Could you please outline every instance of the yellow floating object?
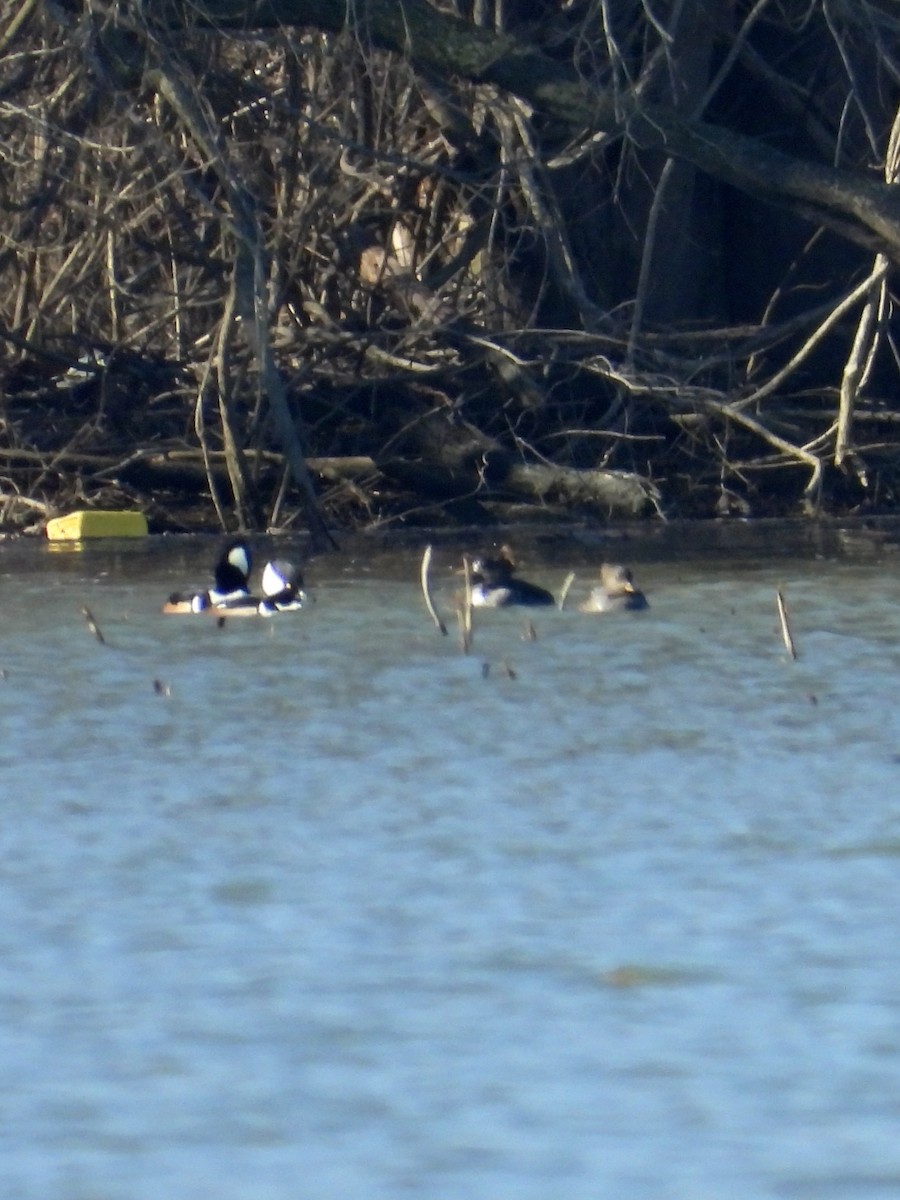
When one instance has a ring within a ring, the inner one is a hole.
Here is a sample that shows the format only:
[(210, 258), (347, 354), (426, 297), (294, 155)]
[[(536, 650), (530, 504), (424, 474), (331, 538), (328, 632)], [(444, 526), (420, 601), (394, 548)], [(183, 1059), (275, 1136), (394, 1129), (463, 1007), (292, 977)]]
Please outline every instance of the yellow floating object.
[(146, 536), (149, 531), (144, 513), (132, 511), (83, 510), (49, 520), (45, 531), (49, 540), (56, 541), (77, 541), (94, 538), (129, 538)]

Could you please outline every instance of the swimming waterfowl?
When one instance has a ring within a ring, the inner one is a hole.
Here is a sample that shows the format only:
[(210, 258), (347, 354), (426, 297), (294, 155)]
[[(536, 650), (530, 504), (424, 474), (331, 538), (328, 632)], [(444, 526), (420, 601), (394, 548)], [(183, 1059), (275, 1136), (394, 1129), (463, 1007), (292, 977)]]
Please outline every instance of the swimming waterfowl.
[(270, 560), (264, 567), (261, 580), (262, 597), (250, 594), (235, 597), (204, 611), (222, 619), (236, 617), (271, 617), (282, 613), (299, 611), (308, 597), (302, 587), (302, 580), (299, 570), (287, 560)]
[(206, 611), (221, 618), (241, 616), (257, 616), (270, 617), (278, 614), (300, 610), (308, 597), (302, 587), (302, 578), (298, 569), (287, 560), (270, 560), (264, 567), (261, 580), (262, 598), (252, 594), (237, 596)]
[(302, 577), (300, 571), (289, 561), (281, 559), (268, 561), (264, 568), (261, 583), (264, 598), (258, 602), (259, 615), (268, 616), (279, 613), (299, 610), (307, 598), (302, 586)]
[(502, 547), (496, 557), (482, 557), (471, 560), (472, 607), (502, 607), (514, 605), (543, 606), (556, 604), (552, 594), (539, 586), (515, 577), (515, 564), (508, 547)]
[(600, 568), (600, 585), (592, 589), (588, 598), (579, 607), (579, 611), (587, 613), (600, 613), (622, 611), (636, 611), (648, 608), (649, 604), (643, 592), (636, 589), (630, 568), (617, 564), (603, 563)]
[(192, 593), (173, 593), (163, 607), (163, 613), (200, 613), (211, 609), (216, 610), (246, 602), (249, 597), (249, 578), (252, 561), (248, 546), (241, 540), (233, 540), (225, 546), (213, 569), (213, 585), (208, 590)]
[(299, 610), (307, 598), (302, 588), (302, 578), (298, 569), (289, 561), (282, 559), (268, 561), (263, 570), (261, 580), (262, 596), (253, 595), (248, 588), (251, 560), (248, 548), (241, 542), (232, 542), (225, 548), (214, 570), (214, 586), (207, 591), (190, 594), (173, 594), (163, 608), (164, 613), (205, 613), (220, 617), (267, 616)]

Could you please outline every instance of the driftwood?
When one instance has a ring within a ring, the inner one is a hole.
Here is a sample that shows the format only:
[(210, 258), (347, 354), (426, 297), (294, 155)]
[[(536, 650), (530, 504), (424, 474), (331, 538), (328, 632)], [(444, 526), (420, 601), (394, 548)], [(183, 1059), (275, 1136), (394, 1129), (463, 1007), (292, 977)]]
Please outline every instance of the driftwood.
[(623, 518), (642, 515), (657, 498), (656, 490), (649, 481), (635, 474), (611, 470), (559, 467), (538, 463), (515, 462), (503, 454), (491, 454), (486, 471), (481, 461), (450, 467), (441, 462), (412, 462), (398, 458), (379, 460), (362, 457), (350, 459), (309, 459), (311, 473), (324, 477), (355, 478), (376, 474), (421, 493), (441, 498), (463, 497), (477, 493), (482, 499), (498, 495), (539, 503), (559, 503), (568, 507), (591, 507)]
[[(514, 462), (504, 455), (492, 455), (486, 473), (481, 462), (451, 467), (442, 462), (412, 461), (398, 457), (375, 458), (367, 455), (310, 457), (305, 462), (311, 475), (326, 482), (388, 483), (439, 502), (477, 495), (481, 499), (503, 498), (597, 509), (623, 518), (642, 515), (655, 498), (655, 490), (648, 480), (627, 472), (557, 467), (544, 464)], [(147, 488), (201, 489), (208, 485), (211, 474), (225, 481), (228, 471), (227, 452), (177, 449), (139, 451), (124, 458), (74, 452), (44, 455), (30, 450), (1, 448), (0, 461), (65, 472), (84, 472), (93, 478)], [(273, 478), (284, 469), (284, 458), (279, 452), (246, 450), (246, 459), (261, 474), (268, 471)]]
[(519, 464), (509, 468), (503, 479), (504, 489), (518, 495), (539, 500), (556, 500), (567, 505), (596, 507), (623, 517), (642, 515), (655, 495), (655, 490), (647, 481), (632, 473), (606, 470), (559, 467), (542, 464)]

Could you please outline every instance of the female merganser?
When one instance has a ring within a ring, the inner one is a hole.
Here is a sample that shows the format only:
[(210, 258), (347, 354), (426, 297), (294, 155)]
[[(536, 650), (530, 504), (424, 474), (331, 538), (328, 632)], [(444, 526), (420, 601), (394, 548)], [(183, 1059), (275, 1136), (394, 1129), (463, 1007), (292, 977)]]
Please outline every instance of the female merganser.
[(600, 585), (592, 589), (588, 598), (579, 607), (579, 611), (589, 613), (600, 613), (622, 611), (636, 611), (648, 608), (649, 604), (644, 594), (635, 587), (631, 570), (622, 565), (603, 563), (600, 568)]
[(196, 593), (173, 593), (163, 607), (163, 613), (200, 613), (209, 610), (227, 609), (231, 605), (245, 603), (250, 596), (248, 583), (252, 561), (248, 546), (242, 540), (233, 540), (225, 546), (214, 568), (213, 574), (214, 580), (212, 588)]
[(472, 607), (502, 607), (514, 605), (543, 606), (556, 604), (552, 594), (539, 586), (514, 577), (515, 563), (508, 548), (503, 546), (496, 557), (475, 558), (471, 561)]

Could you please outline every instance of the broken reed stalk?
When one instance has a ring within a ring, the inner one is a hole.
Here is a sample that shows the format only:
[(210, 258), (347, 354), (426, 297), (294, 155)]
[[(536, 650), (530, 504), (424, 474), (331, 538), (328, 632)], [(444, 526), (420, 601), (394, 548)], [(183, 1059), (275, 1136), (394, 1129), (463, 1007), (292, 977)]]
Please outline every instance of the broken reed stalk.
[(463, 605), (458, 605), (456, 610), (460, 635), (460, 646), (463, 653), (468, 654), (471, 648), (471, 630), (467, 628), (466, 615), (465, 610)]
[(428, 544), (423, 555), (420, 572), (420, 582), (426, 608), (432, 620), (442, 636), (447, 636), (447, 628), (435, 609), (430, 591), (429, 578), (429, 572), (432, 554), (432, 546)]
[(789, 655), (792, 660), (796, 660), (797, 654), (789, 623), (787, 609), (782, 591), (779, 588), (776, 592), (776, 599), (783, 641)]
[(88, 629), (96, 638), (102, 644), (107, 644), (103, 634), (96, 622), (91, 612), (86, 606), (82, 606), (81, 611), (86, 621)]
[(562, 586), (557, 603), (558, 610), (563, 612), (569, 591), (576, 577), (575, 571), (568, 573)]
[(466, 652), (471, 647), (473, 640), (473, 614), (472, 591), (471, 566), (468, 556), (464, 554), (463, 561), (465, 586), (463, 616), (464, 620), (463, 624)]

